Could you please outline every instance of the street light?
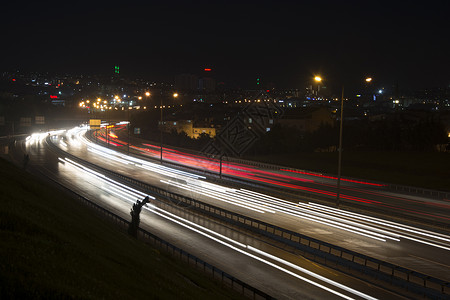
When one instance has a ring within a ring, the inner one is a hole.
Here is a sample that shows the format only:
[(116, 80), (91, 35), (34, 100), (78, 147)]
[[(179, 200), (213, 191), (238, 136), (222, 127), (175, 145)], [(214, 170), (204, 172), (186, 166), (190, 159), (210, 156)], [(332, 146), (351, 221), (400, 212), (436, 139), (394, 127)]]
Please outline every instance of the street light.
[[(337, 187), (336, 202), (336, 206), (339, 207), (340, 203), (340, 188), (341, 174), (342, 154), (342, 148), (343, 128), (343, 113), (344, 93), (344, 85), (342, 88), (341, 102), (340, 113), (340, 122), (339, 139), (338, 160), (338, 172)], [(372, 77), (368, 77), (364, 80), (368, 83), (372, 82)]]
[[(163, 102), (162, 91), (161, 89), (160, 106), (160, 143), (161, 141), (160, 150), (160, 162), (162, 165), (163, 161)], [(172, 96), (174, 97), (172, 98), (176, 98), (178, 97), (178, 93), (174, 92)]]
[(340, 201), (340, 188), (341, 174), (342, 154), (342, 147), (343, 127), (343, 112), (344, 92), (344, 86), (342, 86), (341, 102), (340, 113), (340, 121), (339, 138), (338, 159), (338, 173), (337, 186), (336, 201), (336, 205), (339, 209)]
[(366, 85), (365, 88), (366, 89), (365, 92), (367, 95), (367, 102), (370, 102), (372, 99), (372, 94), (371, 90), (370, 85), (372, 81), (372, 78), (370, 77), (369, 77), (365, 78)]
[(319, 83), (323, 81), (322, 80), (321, 76), (315, 76), (314, 79), (317, 84), (317, 99), (319, 96)]

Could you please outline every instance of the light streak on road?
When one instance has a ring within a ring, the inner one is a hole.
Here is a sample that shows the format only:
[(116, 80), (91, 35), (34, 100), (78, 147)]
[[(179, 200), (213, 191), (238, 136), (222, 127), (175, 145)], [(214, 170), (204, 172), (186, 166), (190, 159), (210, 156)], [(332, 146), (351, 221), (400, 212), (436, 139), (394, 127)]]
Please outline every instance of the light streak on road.
[[(246, 197), (242, 197), (239, 193), (243, 190), (228, 189), (223, 193), (217, 194), (211, 189), (200, 189), (195, 185), (184, 184), (177, 182), (161, 180), (161, 182), (207, 196), (222, 201), (249, 209), (254, 210), (268, 211), (273, 213), (277, 212), (286, 214), (322, 224), (354, 233), (384, 242), (388, 239), (399, 241), (397, 238), (360, 228), (350, 226), (341, 222), (335, 221), (330, 218), (326, 219), (309, 214), (309, 211), (301, 211), (293, 203), (279, 199), (280, 202), (269, 200), (264, 201), (263, 196), (266, 195), (258, 193), (260, 197), (256, 197), (250, 194), (246, 194)], [(212, 183), (208, 186), (211, 187)]]
[[(362, 298), (372, 300), (377, 299), (371, 296), (335, 281), (327, 278), (273, 255), (249, 245), (244, 244), (210, 229), (176, 215), (157, 207), (152, 204), (143, 206), (143, 208), (163, 218), (199, 234), (222, 245), (279, 270), (294, 277), (340, 297), (346, 299), (355, 299), (343, 293), (342, 290)], [(59, 158), (60, 161), (66, 163), (71, 166), (84, 173), (93, 176), (102, 181), (106, 185), (101, 187), (104, 191), (128, 202), (135, 203), (134, 197), (138, 196), (143, 197), (149, 196), (152, 200), (155, 198), (128, 186), (121, 184), (102, 174), (66, 158), (66, 159)], [(264, 258), (265, 257), (278, 262), (316, 279), (316, 281), (300, 275), (268, 260)], [(262, 257), (256, 255), (251, 252), (261, 255)], [(127, 194), (131, 192), (131, 195)]]
[(61, 134), (67, 130), (53, 130), (55, 131), (51, 131), (39, 133), (34, 133), (27, 137), (26, 139), (26, 143), (35, 143), (43, 141), (43, 140), (49, 136), (52, 136)]
[(275, 256), (272, 255), (266, 252), (260, 250), (249, 245), (247, 245), (247, 249), (249, 249), (257, 253), (276, 261), (307, 274), (323, 281), (329, 283), (354, 294), (365, 299), (376, 299), (365, 294), (350, 288), (346, 286), (333, 281), (325, 277), (319, 275), (308, 270), (298, 266), (292, 263)]
[(254, 211), (261, 213), (265, 213), (265, 211), (273, 212), (275, 211), (264, 210), (264, 208), (259, 208), (254, 205), (250, 203), (246, 204), (234, 201), (229, 198), (226, 198), (216, 194), (212, 192), (198, 191), (190, 187), (185, 184), (183, 184), (176, 182), (171, 181), (161, 180), (161, 182), (170, 185), (175, 186), (182, 189), (188, 190), (192, 192), (196, 192), (223, 202), (231, 204), (248, 209)]
[(170, 177), (175, 177), (185, 179), (185, 178), (204, 179), (206, 177), (164, 166), (159, 164), (153, 163), (131, 156), (123, 154), (96, 144), (89, 141), (84, 137), (82, 135), (83, 131), (78, 134), (79, 139), (88, 146), (88, 150), (103, 157), (125, 164), (130, 164), (163, 175)]
[[(415, 241), (421, 243), (440, 248), (446, 250), (450, 250), (450, 247), (441, 245), (435, 242), (450, 242), (450, 236), (406, 225), (361, 214), (341, 210), (323, 205), (317, 204), (310, 202), (306, 204), (299, 202), (299, 205), (312, 208), (310, 209), (320, 210), (332, 213), (336, 215), (340, 215), (344, 219), (353, 218), (361, 221), (365, 223), (371, 223), (382, 226), (388, 227), (393, 229), (399, 237)], [(438, 240), (434, 242), (429, 242), (429, 241), (413, 237), (403, 232), (404, 230), (408, 233), (417, 235), (436, 240)]]
[(87, 144), (91, 152), (116, 161), (148, 170), (172, 178), (167, 180), (161, 180), (161, 182), (182, 189), (247, 209), (261, 213), (280, 213), (307, 220), (384, 242), (388, 240), (399, 242), (401, 238), (448, 250), (450, 247), (444, 243), (450, 242), (450, 237), (408, 226), (359, 214), (349, 212), (311, 203), (307, 204), (301, 203), (297, 204), (278, 198), (245, 189), (233, 189), (204, 181), (205, 177), (156, 164), (131, 156), (126, 155), (93, 143), (84, 137), (85, 129), (80, 129), (76, 135), (82, 142)]

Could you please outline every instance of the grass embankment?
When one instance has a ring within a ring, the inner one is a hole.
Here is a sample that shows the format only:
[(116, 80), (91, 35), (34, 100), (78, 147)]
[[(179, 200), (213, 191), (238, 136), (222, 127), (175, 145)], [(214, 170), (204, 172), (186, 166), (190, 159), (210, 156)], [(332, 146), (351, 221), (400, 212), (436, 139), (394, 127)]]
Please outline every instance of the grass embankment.
[[(412, 152), (408, 153), (392, 152), (343, 152), (342, 159), (342, 176), (352, 177), (396, 184), (412, 186), (433, 189), (450, 191), (450, 153), (422, 153)], [(299, 153), (297, 154), (257, 156), (247, 158), (254, 160), (307, 170), (326, 173), (337, 174), (338, 153)]]
[(144, 299), (154, 298), (171, 299), (226, 299), (240, 297), (230, 290), (222, 288), (219, 283), (203, 274), (141, 242), (130, 237), (107, 221), (103, 220), (87, 207), (56, 189), (50, 187), (4, 160), (0, 159), (0, 299), (53, 298), (71, 298)]

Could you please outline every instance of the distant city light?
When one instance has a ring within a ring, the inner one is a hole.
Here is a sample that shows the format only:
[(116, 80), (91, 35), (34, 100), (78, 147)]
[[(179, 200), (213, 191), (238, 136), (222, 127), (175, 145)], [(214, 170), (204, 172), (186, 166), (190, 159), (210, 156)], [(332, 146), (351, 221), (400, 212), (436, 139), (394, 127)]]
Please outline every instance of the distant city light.
[(212, 69), (210, 68), (205, 68), (204, 71), (212, 71)]
[(319, 76), (315, 76), (314, 79), (316, 82), (321, 82), (322, 80), (323, 79)]
[(368, 83), (369, 83), (373, 80), (371, 79), (373, 78), (369, 77), (364, 80)]
[(380, 94), (384, 93), (383, 92), (383, 90), (381, 89), (377, 92)]

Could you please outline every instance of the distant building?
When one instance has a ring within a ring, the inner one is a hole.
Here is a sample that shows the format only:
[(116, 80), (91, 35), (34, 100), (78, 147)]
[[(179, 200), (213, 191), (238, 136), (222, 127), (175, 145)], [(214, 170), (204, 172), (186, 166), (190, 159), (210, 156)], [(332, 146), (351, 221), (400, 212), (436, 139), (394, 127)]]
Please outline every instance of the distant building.
[[(178, 133), (185, 132), (189, 138), (197, 138), (203, 133), (208, 135), (211, 137), (216, 137), (216, 128), (212, 127), (198, 127), (194, 126), (193, 120), (179, 120), (177, 121), (164, 121), (162, 126), (164, 132), (170, 132), (175, 131)], [(158, 124), (161, 126), (161, 123)]]
[(197, 138), (202, 134), (206, 134), (210, 137), (212, 138), (216, 136), (216, 129), (213, 127), (193, 127), (192, 130), (192, 134), (191, 138)]

